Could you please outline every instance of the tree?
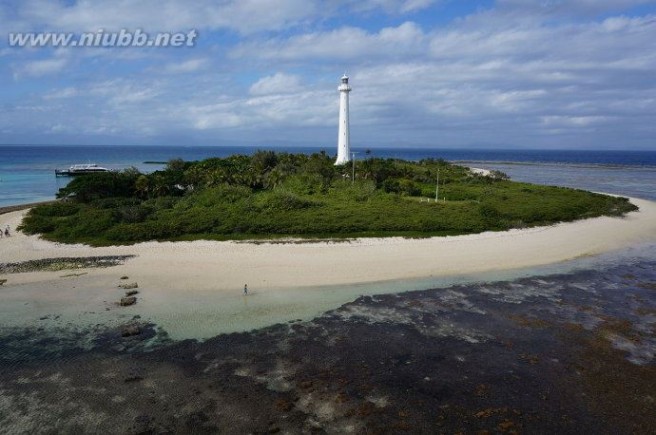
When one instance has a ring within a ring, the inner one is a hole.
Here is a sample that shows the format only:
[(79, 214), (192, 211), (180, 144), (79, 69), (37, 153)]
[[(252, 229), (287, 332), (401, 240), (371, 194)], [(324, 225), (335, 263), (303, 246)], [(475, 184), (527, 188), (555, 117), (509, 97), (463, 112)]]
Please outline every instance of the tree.
[(311, 175), (317, 176), (320, 181), (322, 189), (328, 189), (332, 184), (333, 179), (336, 173), (335, 167), (331, 158), (325, 153), (313, 153), (309, 158), (305, 166), (304, 171)]
[(76, 177), (66, 186), (60, 189), (56, 196), (60, 198), (72, 197), (81, 202), (89, 202), (95, 199), (114, 197), (127, 197), (134, 196), (136, 192), (135, 183), (141, 173), (133, 167), (125, 170), (117, 172), (109, 172), (89, 174)]
[(277, 187), (283, 183), (289, 176), (296, 172), (294, 167), (290, 165), (286, 164), (279, 164), (266, 174), (264, 182), (264, 187), (270, 189)]
[(148, 177), (144, 175), (140, 175), (135, 182), (135, 190), (138, 196), (143, 199), (149, 197), (150, 185)]
[(373, 180), (378, 188), (382, 186), (385, 180), (394, 174), (393, 162), (387, 158), (387, 160), (378, 158), (371, 158), (363, 161), (361, 165), (363, 173), (363, 178)]
[(184, 171), (187, 165), (182, 159), (178, 158), (174, 159), (169, 160), (165, 169), (166, 171), (175, 172), (180, 172), (180, 173)]
[(496, 180), (509, 180), (510, 178), (510, 176), (503, 172), (498, 170), (492, 170), (489, 176), (495, 179)]

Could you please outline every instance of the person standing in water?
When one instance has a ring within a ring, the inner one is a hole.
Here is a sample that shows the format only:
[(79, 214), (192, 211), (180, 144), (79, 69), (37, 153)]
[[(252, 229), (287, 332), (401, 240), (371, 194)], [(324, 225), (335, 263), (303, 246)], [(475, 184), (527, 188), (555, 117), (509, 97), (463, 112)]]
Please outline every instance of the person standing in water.
[(248, 293), (248, 288), (246, 283), (244, 286), (244, 295), (247, 295)]

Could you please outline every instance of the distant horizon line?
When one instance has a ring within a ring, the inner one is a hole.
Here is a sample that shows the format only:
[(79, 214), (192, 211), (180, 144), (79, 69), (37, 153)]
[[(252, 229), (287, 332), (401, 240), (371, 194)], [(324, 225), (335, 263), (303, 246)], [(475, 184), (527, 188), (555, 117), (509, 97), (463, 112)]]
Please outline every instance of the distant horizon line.
[[(602, 149), (580, 148), (539, 148), (529, 147), (525, 148), (519, 147), (493, 147), (489, 146), (479, 147), (474, 146), (458, 147), (451, 146), (447, 147), (412, 145), (382, 145), (378, 146), (364, 146), (360, 147), (356, 146), (352, 149), (372, 150), (381, 149), (435, 150), (454, 151), (548, 151), (595, 152), (656, 152), (656, 148), (652, 149), (636, 148), (627, 149), (625, 148), (606, 148)], [(204, 148), (264, 148), (268, 149), (275, 148), (307, 148), (323, 150), (327, 148), (334, 148), (334, 145), (325, 146), (317, 145), (300, 145), (296, 144), (286, 145), (253, 145), (245, 144), (237, 145), (233, 144), (215, 145), (208, 145), (196, 144), (192, 145), (148, 144), (46, 144), (25, 143), (21, 144), (11, 143), (9, 144), (0, 144), (0, 147), (145, 147), (156, 147), (189, 148), (193, 147)]]

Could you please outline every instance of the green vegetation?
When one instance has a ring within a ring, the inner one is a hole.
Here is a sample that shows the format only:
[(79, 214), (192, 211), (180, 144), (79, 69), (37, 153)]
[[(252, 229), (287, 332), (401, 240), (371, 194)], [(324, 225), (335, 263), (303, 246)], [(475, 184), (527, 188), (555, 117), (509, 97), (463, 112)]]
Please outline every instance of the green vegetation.
[[(351, 165), (334, 167), (332, 158), (323, 152), (310, 155), (260, 151), (251, 156), (239, 155), (196, 162), (170, 161), (164, 170), (145, 175), (134, 169), (119, 172), (95, 174), (76, 178), (58, 193), (60, 201), (35, 207), (26, 216), (21, 229), (28, 233), (41, 233), (47, 239), (66, 243), (83, 242), (95, 245), (126, 244), (145, 240), (248, 239), (287, 237), (322, 238), (343, 238), (359, 236), (421, 236), (464, 234), (548, 224), (604, 215), (620, 215), (638, 209), (624, 198), (617, 198), (578, 190), (513, 182), (499, 172), (490, 177), (472, 175), (468, 169), (433, 159), (411, 162), (399, 160), (371, 158), (357, 162), (353, 182)], [(434, 200), (438, 169), (440, 182), (440, 202)]]

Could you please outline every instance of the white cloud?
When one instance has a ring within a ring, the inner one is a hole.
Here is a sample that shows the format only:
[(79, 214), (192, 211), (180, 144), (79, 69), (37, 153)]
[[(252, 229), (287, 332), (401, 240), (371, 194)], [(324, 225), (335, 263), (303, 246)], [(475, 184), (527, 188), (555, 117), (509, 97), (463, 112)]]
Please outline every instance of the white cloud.
[(74, 87), (65, 87), (67, 88), (57, 89), (52, 91), (44, 95), (43, 98), (46, 100), (59, 99), (63, 99), (75, 97), (79, 95), (78, 90)]
[(70, 129), (60, 123), (57, 123), (50, 128), (50, 132), (53, 133), (60, 133), (66, 131), (70, 131)]
[(613, 118), (606, 116), (544, 116), (540, 118), (545, 126), (554, 127), (587, 127), (608, 122)]
[(433, 4), (436, 3), (435, 0), (407, 0), (403, 2), (403, 3), (400, 9), (401, 12), (414, 12), (423, 9), (427, 8)]
[(178, 62), (170, 64), (164, 67), (164, 71), (168, 73), (176, 74), (183, 73), (190, 73), (198, 71), (204, 68), (208, 65), (208, 59), (202, 58), (195, 59), (191, 59), (180, 63)]
[(282, 73), (277, 73), (271, 76), (264, 77), (259, 80), (250, 87), (249, 92), (252, 95), (265, 95), (295, 92), (300, 89), (301, 85), (299, 76)]
[(276, 30), (324, 19), (326, 15), (365, 12), (380, 10), (390, 13), (409, 13), (418, 11), (434, 4), (436, 0), (340, 0), (332, 2), (317, 0), (199, 0), (191, 3), (181, 0), (144, 0), (137, 2), (130, 0), (117, 0), (109, 2), (102, 0), (79, 0), (71, 2), (60, 0), (27, 0), (22, 3), (15, 23), (33, 28), (45, 28), (76, 32), (93, 31), (100, 28), (110, 30), (143, 28), (153, 31), (179, 31), (185, 29), (232, 29), (244, 34), (262, 31)]
[(20, 78), (24, 76), (37, 77), (58, 73), (65, 67), (68, 61), (64, 58), (58, 57), (60, 58), (55, 58), (40, 60), (26, 62), (15, 69), (15, 78)]
[(187, 104), (185, 109), (186, 117), (194, 128), (202, 130), (229, 128), (252, 129), (254, 125), (259, 129), (288, 127), (297, 128), (312, 126), (326, 126), (334, 124), (334, 118), (337, 111), (337, 105), (336, 93), (323, 91), (307, 91), (303, 92), (290, 92), (282, 94), (253, 95), (252, 97), (238, 99), (219, 97), (220, 102), (209, 104)]
[(201, 130), (227, 128), (240, 126), (247, 120), (236, 113), (237, 105), (233, 103), (216, 103), (202, 106), (193, 106), (188, 108), (187, 114), (191, 121), (194, 128)]
[(86, 95), (96, 97), (100, 97), (107, 103), (114, 105), (119, 105), (138, 103), (153, 100), (160, 93), (158, 83), (141, 84), (140, 85), (133, 82), (121, 79), (115, 79), (94, 84), (90, 88), (85, 91)]
[(231, 57), (259, 57), (267, 59), (311, 59), (336, 60), (353, 59), (360, 60), (381, 57), (417, 55), (423, 51), (426, 40), (424, 34), (419, 26), (411, 22), (406, 22), (396, 27), (382, 28), (378, 33), (369, 33), (360, 28), (352, 27), (343, 27), (325, 32), (306, 33), (286, 39), (269, 40), (265, 42), (259, 41), (239, 46), (231, 53)]
[(437, 0), (346, 0), (342, 2), (348, 5), (355, 11), (369, 11), (381, 9), (389, 13), (406, 13), (415, 12), (429, 7), (434, 4), (439, 3)]
[(316, 1), (294, 0), (225, 0), (221, 1), (199, 0), (192, 3), (180, 0), (145, 0), (137, 2), (130, 0), (118, 0), (110, 2), (102, 0), (79, 0), (71, 3), (60, 0), (29, 0), (22, 3), (19, 15), (28, 23), (36, 27), (45, 27), (74, 32), (92, 31), (101, 28), (109, 30), (145, 28), (154, 31), (179, 31), (185, 29), (210, 29), (229, 28), (245, 33), (256, 31), (278, 29), (304, 20), (316, 12)]

